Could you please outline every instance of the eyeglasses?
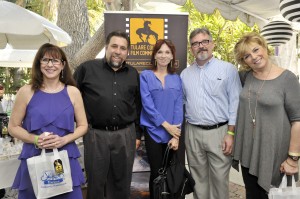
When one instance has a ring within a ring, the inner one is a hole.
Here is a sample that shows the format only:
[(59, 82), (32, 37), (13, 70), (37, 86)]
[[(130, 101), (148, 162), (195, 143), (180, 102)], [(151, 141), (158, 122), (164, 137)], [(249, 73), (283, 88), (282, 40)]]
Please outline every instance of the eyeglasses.
[(44, 58), (43, 57), (40, 61), (41, 64), (45, 64), (46, 65), (51, 61), (53, 65), (60, 65), (63, 61), (64, 60), (56, 59)]
[(196, 41), (198, 42), (194, 42), (190, 45), (194, 48), (196, 48), (200, 47), (200, 44), (204, 45), (202, 46), (207, 46), (209, 44), (210, 40), (204, 40), (200, 42)]

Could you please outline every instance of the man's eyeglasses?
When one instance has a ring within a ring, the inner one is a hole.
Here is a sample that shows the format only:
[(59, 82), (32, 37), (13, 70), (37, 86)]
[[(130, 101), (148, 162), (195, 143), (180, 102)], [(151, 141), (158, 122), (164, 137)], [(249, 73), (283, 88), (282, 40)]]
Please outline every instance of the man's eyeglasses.
[(190, 45), (194, 48), (196, 48), (200, 47), (200, 44), (204, 45), (202, 46), (207, 46), (209, 44), (210, 40), (203, 40), (200, 42), (196, 41), (198, 42), (194, 42)]
[(51, 61), (53, 65), (60, 65), (61, 64), (63, 60), (57, 59), (43, 58), (40, 60), (40, 64), (41, 63), (46, 65)]

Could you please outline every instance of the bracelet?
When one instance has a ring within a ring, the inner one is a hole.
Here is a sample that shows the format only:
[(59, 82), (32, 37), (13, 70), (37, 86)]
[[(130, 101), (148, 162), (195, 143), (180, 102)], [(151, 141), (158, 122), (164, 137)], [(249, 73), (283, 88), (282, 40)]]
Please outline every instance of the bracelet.
[(300, 156), (300, 155), (299, 151), (298, 153), (294, 152), (288, 152), (288, 155), (293, 156)]
[(227, 134), (234, 136), (236, 134), (232, 131), (227, 131)]
[(38, 146), (38, 142), (39, 136), (35, 135), (34, 140), (34, 144), (36, 149), (40, 148)]
[(297, 168), (298, 166), (291, 165), (290, 162), (289, 164), (287, 160), (285, 160), (288, 165), (294, 168)]

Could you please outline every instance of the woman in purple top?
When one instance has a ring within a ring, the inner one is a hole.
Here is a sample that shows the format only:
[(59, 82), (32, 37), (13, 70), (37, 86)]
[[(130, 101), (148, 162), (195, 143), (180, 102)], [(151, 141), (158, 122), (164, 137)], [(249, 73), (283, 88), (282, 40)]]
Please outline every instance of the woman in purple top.
[(181, 133), (181, 125), (183, 118), (183, 108), (181, 78), (174, 72), (176, 71), (175, 62), (175, 48), (171, 41), (162, 39), (157, 41), (154, 46), (151, 59), (152, 63), (152, 67), (151, 70), (146, 70), (141, 73), (140, 78), (140, 87), (142, 102), (141, 125), (145, 127), (145, 141), (147, 153), (151, 171), (149, 184), (150, 198), (153, 198), (152, 182), (158, 175), (158, 170), (162, 167), (161, 163), (165, 150), (168, 144), (173, 150), (178, 150), (178, 144)]
[[(79, 163), (77, 159), (80, 157), (80, 153), (75, 142), (76, 139), (84, 135), (87, 131), (87, 122), (82, 99), (79, 91), (76, 87), (64, 52), (58, 47), (51, 44), (45, 44), (40, 47), (33, 62), (31, 83), (22, 87), (17, 94), (13, 110), (9, 121), (8, 128), (10, 134), (24, 142), (22, 151), (19, 157), (21, 163), (17, 173), (12, 187), (19, 190), (18, 199), (35, 199), (35, 197), (26, 162), (27, 159), (34, 156), (40, 155), (42, 149), (51, 149), (56, 148), (59, 150), (67, 150), (70, 162), (73, 185), (73, 191), (69, 193), (64, 194), (51, 198), (72, 199), (82, 199), (81, 186), (84, 182), (84, 177)], [(73, 126), (76, 121), (76, 127)]]

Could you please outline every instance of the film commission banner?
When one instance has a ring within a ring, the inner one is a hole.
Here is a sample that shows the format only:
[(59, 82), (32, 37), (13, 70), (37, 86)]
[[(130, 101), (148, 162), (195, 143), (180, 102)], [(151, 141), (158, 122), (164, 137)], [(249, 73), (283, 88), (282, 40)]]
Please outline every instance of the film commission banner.
[(179, 67), (179, 73), (186, 67), (187, 59), (187, 39), (188, 17), (188, 13), (170, 14), (147, 13), (125, 12), (104, 12), (105, 34), (106, 37), (111, 31), (118, 30), (123, 30), (129, 35), (131, 44), (130, 47), (129, 55), (126, 62), (136, 68), (139, 72), (151, 66), (151, 57), (153, 46), (158, 39), (167, 39), (172, 40), (176, 48), (176, 67)]

